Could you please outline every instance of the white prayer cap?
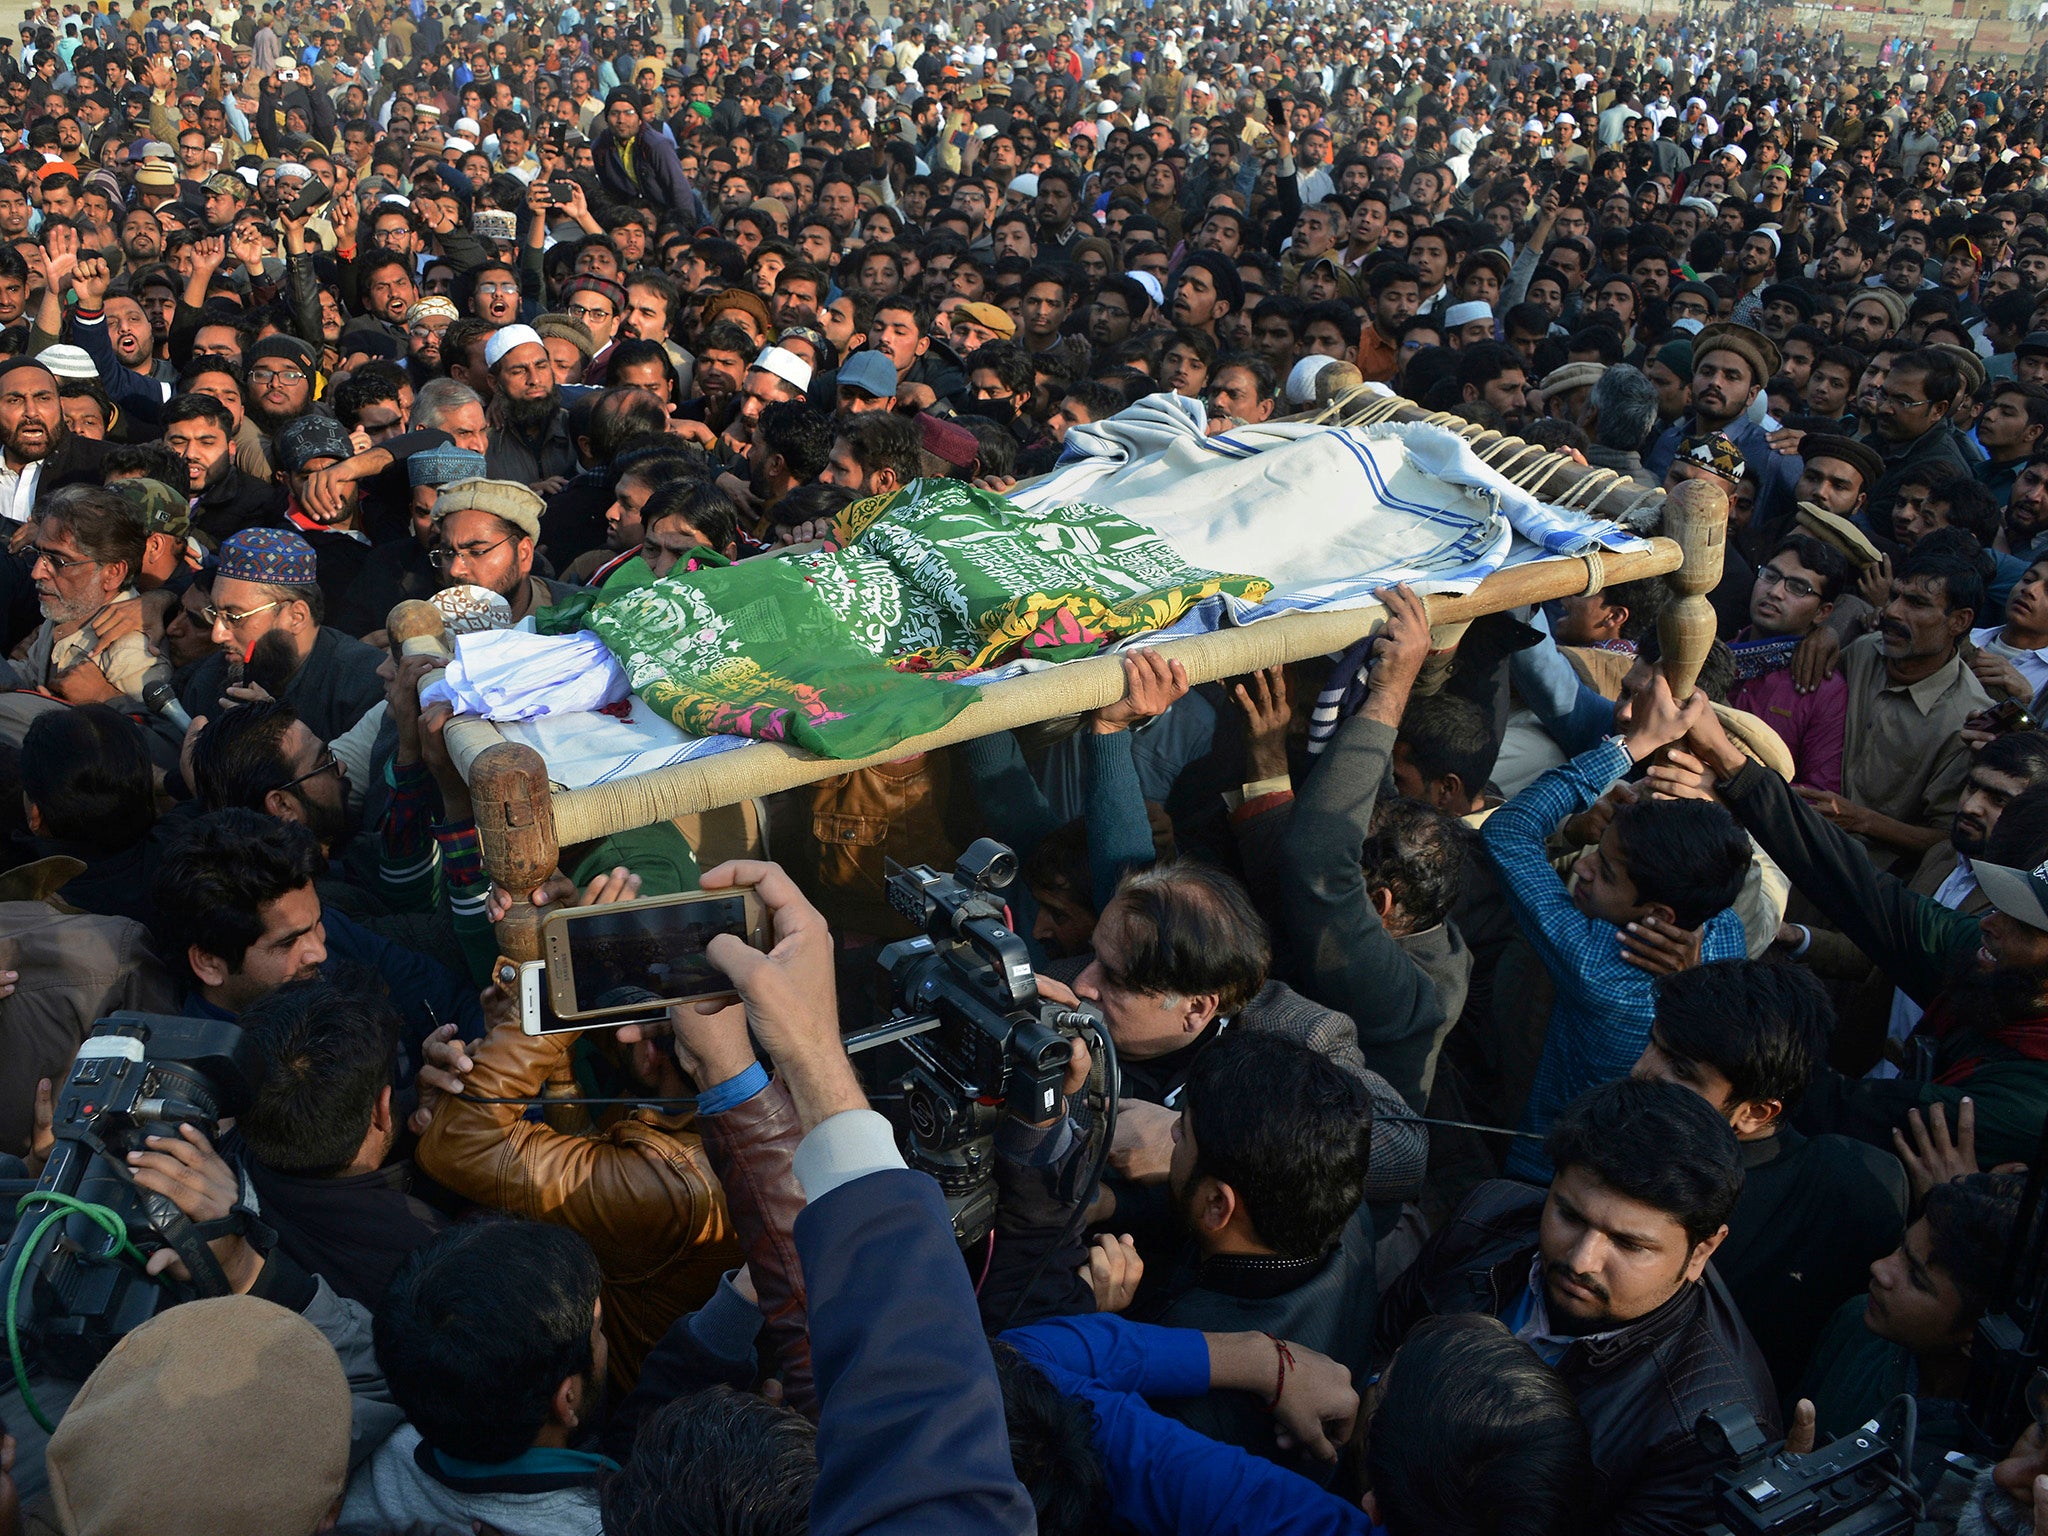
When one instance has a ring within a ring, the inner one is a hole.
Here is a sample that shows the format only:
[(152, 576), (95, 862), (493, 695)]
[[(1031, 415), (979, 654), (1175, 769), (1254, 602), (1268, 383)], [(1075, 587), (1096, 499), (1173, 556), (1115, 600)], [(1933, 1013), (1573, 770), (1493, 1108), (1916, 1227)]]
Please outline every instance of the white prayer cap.
[(1303, 406), (1314, 404), (1316, 400), (1316, 379), (1322, 370), (1337, 360), (1323, 353), (1302, 357), (1291, 369), (1285, 384), (1285, 394), (1288, 405)]
[(1131, 270), (1124, 275), (1139, 284), (1151, 298), (1155, 306), (1164, 307), (1165, 302), (1163, 290), (1156, 276), (1143, 270)]
[(784, 380), (800, 391), (808, 391), (813, 371), (811, 365), (793, 352), (778, 346), (767, 346), (752, 361), (751, 367), (768, 372)]
[(537, 331), (529, 325), (515, 324), (501, 328), (492, 334), (485, 344), (485, 360), (488, 367), (494, 367), (508, 353), (517, 347), (527, 344), (544, 345), (543, 340)]
[(1492, 321), (1494, 317), (1491, 307), (1483, 301), (1465, 301), (1450, 306), (1444, 315), (1445, 325), (1454, 328), (1478, 321)]

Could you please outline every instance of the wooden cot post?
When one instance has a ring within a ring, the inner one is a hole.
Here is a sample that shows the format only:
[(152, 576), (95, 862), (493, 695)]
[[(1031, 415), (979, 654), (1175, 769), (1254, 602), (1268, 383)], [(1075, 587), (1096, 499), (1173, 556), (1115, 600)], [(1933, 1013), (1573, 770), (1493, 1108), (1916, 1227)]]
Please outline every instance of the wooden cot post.
[(403, 655), (426, 654), (447, 659), (450, 655), (444, 615), (433, 604), (418, 600), (405, 600), (395, 605), (388, 614), (386, 629), (389, 643)]
[[(529, 901), (530, 892), (555, 872), (559, 858), (549, 777), (544, 759), (528, 746), (501, 742), (479, 754), (468, 773), (484, 868), (495, 884), (513, 896), (513, 907), (497, 926), (497, 943), (503, 955), (518, 961), (541, 960), (539, 926), (541, 913)], [(391, 643), (406, 655), (431, 655), (445, 660), (451, 655), (443, 613), (428, 602), (405, 601), (392, 608), (386, 624)]]
[(482, 752), (471, 767), (470, 784), (484, 867), (495, 884), (512, 897), (512, 907), (496, 927), (498, 948), (505, 956), (520, 962), (542, 959), (540, 932), (541, 912), (529, 901), (530, 893), (556, 871), (559, 858), (550, 782), (545, 762), (533, 748), (505, 741)]
[(1664, 533), (1680, 545), (1684, 562), (1665, 579), (1679, 595), (1661, 609), (1658, 621), (1661, 655), (1660, 665), (1675, 699), (1681, 703), (1690, 697), (1717, 632), (1717, 616), (1706, 596), (1721, 580), (1729, 512), (1729, 495), (1714, 481), (1697, 478), (1685, 481), (1668, 494), (1663, 506)]

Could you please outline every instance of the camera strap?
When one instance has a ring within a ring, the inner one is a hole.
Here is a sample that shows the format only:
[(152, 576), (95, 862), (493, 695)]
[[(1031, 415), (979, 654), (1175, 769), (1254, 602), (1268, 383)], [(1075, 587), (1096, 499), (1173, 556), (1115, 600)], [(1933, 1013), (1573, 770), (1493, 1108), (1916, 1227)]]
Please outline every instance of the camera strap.
[(218, 1297), (231, 1295), (233, 1288), (208, 1245), (208, 1236), (225, 1235), (223, 1228), (231, 1230), (235, 1219), (233, 1213), (219, 1221), (196, 1225), (180, 1211), (157, 1228), (158, 1233), (184, 1263), (192, 1276), (191, 1287), (197, 1296)]
[[(239, 1210), (245, 1223), (250, 1214), (238, 1203), (225, 1219), (198, 1225), (172, 1204), (172, 1215), (154, 1228), (158, 1236), (181, 1258), (192, 1277), (191, 1288), (197, 1296), (214, 1297), (232, 1295), (232, 1286), (208, 1246), (208, 1239), (236, 1231), (246, 1234), (247, 1226), (235, 1226)], [(124, 1157), (107, 1146), (89, 1124), (78, 1126), (68, 1137), (89, 1149), (132, 1190), (146, 1199), (148, 1192), (139, 1189)]]

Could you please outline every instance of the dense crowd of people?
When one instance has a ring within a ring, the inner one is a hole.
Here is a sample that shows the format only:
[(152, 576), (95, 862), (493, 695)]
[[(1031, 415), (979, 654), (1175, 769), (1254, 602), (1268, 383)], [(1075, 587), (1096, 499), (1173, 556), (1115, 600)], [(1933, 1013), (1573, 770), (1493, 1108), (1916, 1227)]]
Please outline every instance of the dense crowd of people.
[[(73, 1126), (55, 1108), (92, 1023), (121, 1007), (235, 1024), (265, 1064), (248, 1112), (146, 1141), (125, 1171), (188, 1218), (185, 1248), (135, 1232), (166, 1302), (77, 1379), (19, 1351), (0, 1411), (0, 1532), (606, 1532), (1681, 1533), (1716, 1518), (1704, 1412), (1738, 1410), (1796, 1451), (1914, 1407), (1899, 1494), (1942, 1530), (2048, 1532), (2048, 1448), (1983, 1444), (1971, 1398), (1975, 1327), (1996, 1308), (2048, 1099), (2048, 50), (1977, 62), (1784, 30), (1751, 4), (1668, 19), (1462, 6), (801, 7), (644, 0), (160, 3), (39, 5), (0, 50), (0, 579), (11, 681), (0, 707), (0, 1171), (34, 1180)], [(1649, 492), (1703, 478), (1731, 500), (1715, 642), (1693, 690), (1665, 681), (1656, 576), (1473, 622), (1447, 657), (1407, 588), (1351, 652), (1209, 685), (1140, 649), (1116, 704), (773, 796), (747, 861), (702, 817), (572, 846), (536, 892), (494, 890), (430, 669), (386, 632), (396, 604), (433, 600), (451, 631), (517, 625), (598, 592), (844, 541), (850, 504), (940, 477), (999, 493), (1060, 463), (1070, 432), (1172, 393), (1215, 433), (1371, 390), (1562, 454)], [(907, 1161), (841, 1042), (888, 1006), (877, 954), (910, 931), (883, 894), (888, 863), (946, 866), (982, 835), (1019, 854), (1010, 908), (1047, 1001), (1098, 1017), (1116, 1058), (1078, 1047), (1050, 1115), (1005, 1112), (974, 1161), (994, 1212), (963, 1244), (941, 1184)], [(740, 1002), (672, 1009), (667, 1024), (530, 1035), (492, 927), (522, 897), (547, 909), (741, 885), (767, 905), (774, 947), (711, 942)], [(15, 1319), (61, 1300), (30, 1282)]]

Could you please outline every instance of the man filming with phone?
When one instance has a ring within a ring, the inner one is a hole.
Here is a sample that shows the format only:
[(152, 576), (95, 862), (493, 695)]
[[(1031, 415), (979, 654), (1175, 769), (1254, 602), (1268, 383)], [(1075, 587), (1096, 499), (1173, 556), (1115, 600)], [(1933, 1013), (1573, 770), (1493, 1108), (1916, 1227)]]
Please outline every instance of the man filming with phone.
[[(414, 1130), (421, 1132), (417, 1165), (458, 1194), (516, 1215), (570, 1227), (591, 1243), (606, 1275), (604, 1319), (614, 1376), (629, 1389), (643, 1359), (675, 1317), (704, 1304), (741, 1257), (720, 1185), (686, 1103), (695, 1090), (663, 1038), (624, 1042), (613, 1029), (526, 1035), (514, 1015), (466, 1046), (447, 1025), (430, 1042)], [(591, 1107), (586, 1135), (525, 1117), (527, 1105), (578, 1079), (601, 1084), (592, 1097), (647, 1098), (647, 1104)], [(581, 891), (559, 876), (535, 893), (544, 910), (566, 905), (588, 907), (635, 900), (642, 880), (621, 867), (602, 874)], [(508, 903), (502, 892), (493, 892), (493, 920)]]
[[(670, 1015), (675, 1038), (654, 1029), (620, 1030), (614, 1047), (631, 1053), (635, 1071), (673, 1097), (689, 1090), (678, 1061), (696, 1077), (695, 1118), (719, 1154), (762, 1314), (817, 1342), (817, 1496), (847, 1530), (919, 1517), (918, 1528), (1018, 1533), (1035, 1529), (1030, 1498), (1016, 1478), (992, 1360), (942, 1195), (928, 1176), (905, 1167), (888, 1120), (871, 1110), (840, 1038), (829, 927), (778, 865), (736, 861), (703, 873), (705, 891), (752, 890), (773, 923), (766, 953), (725, 932), (712, 937), (705, 954), (742, 1000), (676, 1004)], [(517, 1108), (473, 1102), (538, 1093), (544, 1073), (515, 1081), (498, 1068), (514, 1048), (502, 1027), (478, 1048), (459, 1048), (443, 1033), (442, 1066), (422, 1076), (454, 1095), (426, 1105), (420, 1164), (448, 1177), (438, 1155), (467, 1134), (460, 1117), (486, 1110), (497, 1149), (481, 1152), (496, 1178), (522, 1158), (552, 1157), (583, 1184), (533, 1216), (580, 1231), (598, 1252), (604, 1280), (597, 1314), (619, 1374), (617, 1311), (632, 1301), (621, 1274), (659, 1274), (679, 1248), (657, 1225), (653, 1181), (624, 1188), (623, 1158), (651, 1159), (644, 1111), (630, 1137), (566, 1138), (517, 1117)], [(351, 1514), (398, 1514), (384, 1501), (413, 1459), (385, 1451), (351, 1484)], [(618, 867), (578, 894), (559, 876), (531, 894), (538, 906), (631, 901), (640, 882)], [(786, 1400), (801, 1409), (811, 1403), (808, 1386), (783, 1353)], [(437, 1383), (435, 1403), (444, 1406), (489, 1384), (463, 1378)], [(499, 916), (511, 903), (501, 891), (491, 901)], [(724, 1474), (736, 1483), (749, 1473), (737, 1463)], [(568, 1037), (557, 1035), (524, 1042), (544, 1047)], [(755, 1059), (757, 1040), (775, 1071)]]

